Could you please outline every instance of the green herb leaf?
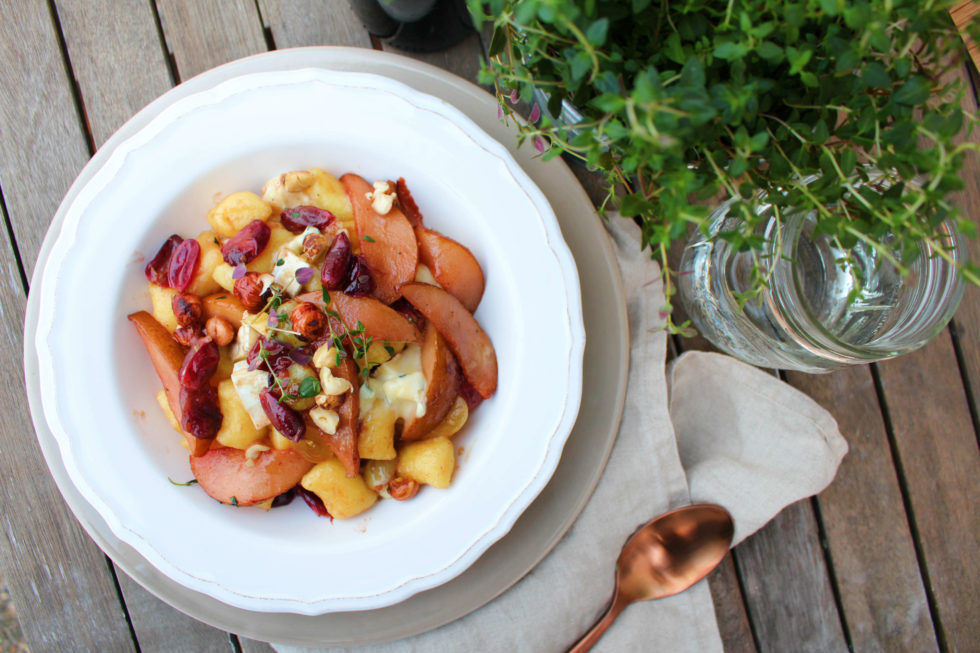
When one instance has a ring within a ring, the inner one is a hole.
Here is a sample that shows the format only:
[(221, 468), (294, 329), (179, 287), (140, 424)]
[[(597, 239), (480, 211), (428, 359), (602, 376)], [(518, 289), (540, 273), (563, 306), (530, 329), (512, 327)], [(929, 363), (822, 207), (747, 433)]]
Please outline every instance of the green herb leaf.
[(373, 243), (376, 241), (371, 237), (366, 235), (362, 237), (362, 241), (363, 240), (367, 242)]
[(321, 392), (321, 386), (319, 382), (315, 377), (310, 376), (305, 378), (300, 382), (299, 395), (302, 398), (312, 398)]
[(200, 482), (195, 478), (191, 479), (187, 482), (181, 483), (176, 482), (168, 477), (168, 480), (172, 485), (185, 487), (194, 485)]

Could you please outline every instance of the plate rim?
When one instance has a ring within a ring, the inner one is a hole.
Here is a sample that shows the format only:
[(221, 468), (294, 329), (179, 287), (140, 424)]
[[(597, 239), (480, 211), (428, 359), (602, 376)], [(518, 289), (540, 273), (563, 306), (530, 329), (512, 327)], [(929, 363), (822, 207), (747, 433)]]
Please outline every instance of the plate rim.
[(552, 476), (577, 415), (581, 398), (582, 362), (585, 340), (577, 267), (561, 235), (556, 216), (547, 199), (504, 146), (487, 134), (476, 122), (444, 100), (387, 77), (369, 73), (328, 70), (309, 66), (285, 72), (255, 72), (238, 75), (202, 90), (182, 96), (151, 117), (143, 127), (112, 147), (106, 160), (95, 167), (72, 201), (63, 203), (65, 216), (40, 275), (47, 281), (34, 291), (39, 297), (38, 328), (34, 336), (41, 383), (57, 388), (57, 349), (52, 349), (60, 339), (50, 325), (69, 322), (57, 319), (60, 306), (57, 299), (69, 254), (82, 244), (81, 235), (91, 219), (91, 206), (122, 171), (126, 161), (139, 152), (155, 151), (178, 122), (202, 109), (205, 114), (230, 103), (236, 106), (250, 94), (281, 88), (304, 89), (312, 85), (355, 94), (395, 94), (413, 114), (435, 116), (436, 124), (459, 133), (472, 142), (480, 162), (505, 168), (501, 176), (516, 183), (515, 195), (527, 200), (541, 229), (540, 255), (552, 258), (548, 272), (563, 282), (562, 351), (554, 351), (560, 361), (568, 357), (567, 375), (548, 418), (552, 435), (535, 449), (531, 462), (537, 465), (528, 477), (522, 477), (509, 488), (505, 507), (490, 524), (480, 524), (459, 539), (453, 539), (445, 560), (415, 567), (373, 589), (340, 596), (309, 584), (300, 596), (284, 591), (287, 583), (272, 595), (249, 591), (207, 572), (204, 566), (188, 567), (171, 546), (162, 547), (150, 537), (146, 526), (135, 527), (128, 523), (118, 501), (82, 467), (73, 451), (79, 441), (68, 426), (71, 422), (62, 401), (52, 401), (50, 393), (41, 398), (42, 409), (70, 478), (90, 506), (95, 506), (116, 537), (139, 551), (145, 559), (184, 586), (240, 608), (266, 612), (292, 612), (313, 615), (329, 612), (376, 609), (402, 601), (414, 594), (447, 582), (469, 567), (484, 551), (506, 534)]
[[(105, 535), (106, 526), (65, 479), (56, 448), (39, 413), (37, 367), (30, 339), (25, 340), (24, 361), (29, 403), (40, 446), (58, 488), (83, 528), (114, 561), (148, 591), (177, 609), (215, 627), (259, 639), (300, 645), (325, 644), (372, 644), (414, 635), (451, 622), (484, 605), (514, 584), (549, 553), (578, 516), (592, 494), (614, 444), (624, 406), (629, 359), (625, 295), (611, 244), (597, 221), (591, 235), (603, 234), (592, 246), (598, 245), (598, 269), (608, 275), (609, 287), (603, 287), (613, 313), (605, 317), (604, 340), (613, 354), (607, 361), (616, 371), (607, 392), (601, 447), (592, 446), (590, 461), (563, 461), (567, 470), (572, 463), (584, 467), (585, 479), (577, 478), (576, 497), (544, 532), (539, 528), (528, 532), (536, 540), (534, 552), (524, 552), (502, 580), (500, 574), (490, 574), (476, 592), (458, 592), (458, 583), (473, 571), (473, 567), (449, 583), (373, 613), (418, 617), (366, 633), (357, 626), (356, 617), (365, 613), (335, 613), (313, 617), (284, 613), (256, 613), (232, 607), (156, 576), (135, 551)], [(596, 216), (591, 203), (569, 168), (559, 158), (543, 165), (525, 151), (517, 154), (510, 130), (495, 122), (495, 101), (483, 89), (442, 69), (399, 55), (350, 47), (316, 46), (264, 53), (234, 61), (201, 74), (183, 83), (185, 93), (245, 71), (289, 69), (306, 65), (341, 70), (361, 70), (396, 76), (409, 86), (422, 85), (425, 91), (457, 106), (510, 151), (538, 186), (559, 186), (564, 196), (556, 205), (568, 204), (572, 211)], [(487, 558), (505, 556), (504, 551), (520, 546), (516, 536), (506, 536), (474, 564), (474, 568)], [(38, 254), (39, 264), (47, 259), (63, 211), (59, 207)], [(104, 161), (107, 152), (132, 129), (133, 117), (91, 158), (94, 162)], [(37, 293), (29, 294), (24, 324), (29, 328), (37, 324)], [(554, 479), (528, 510), (554, 502)], [(343, 629), (343, 621), (322, 617), (350, 616), (353, 628)], [(72, 199), (82, 181), (80, 176), (69, 189), (65, 200)], [(469, 113), (490, 108), (493, 114), (478, 119)], [(157, 110), (166, 101), (162, 96), (147, 106)], [(40, 264), (32, 277), (32, 287), (39, 285)], [(455, 601), (445, 601), (443, 595), (456, 593)], [(560, 462), (556, 475), (564, 470)]]

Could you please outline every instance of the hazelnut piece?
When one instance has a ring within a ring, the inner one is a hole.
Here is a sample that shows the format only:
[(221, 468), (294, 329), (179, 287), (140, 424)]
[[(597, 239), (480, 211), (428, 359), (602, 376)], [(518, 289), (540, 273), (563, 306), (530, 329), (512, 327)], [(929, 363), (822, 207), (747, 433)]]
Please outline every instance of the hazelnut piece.
[(310, 302), (300, 302), (293, 310), (290, 316), (290, 321), (294, 330), (307, 340), (313, 340), (322, 334), (327, 324), (326, 315), (314, 304)]
[(172, 297), (172, 308), (178, 324), (183, 327), (196, 326), (203, 323), (204, 315), (203, 303), (199, 297), (193, 294), (184, 292), (179, 292)]
[(394, 499), (400, 501), (408, 500), (416, 495), (419, 489), (419, 485), (417, 481), (401, 477), (396, 477), (389, 482), (388, 489), (389, 495)]
[(235, 329), (229, 321), (219, 316), (212, 316), (207, 321), (205, 325), (206, 334), (219, 346), (224, 346), (229, 344), (235, 337)]
[(302, 247), (304, 255), (312, 262), (316, 262), (319, 258), (323, 257), (330, 245), (330, 243), (324, 234), (317, 233), (310, 233), (303, 239)]
[(248, 272), (235, 281), (233, 290), (235, 295), (241, 302), (245, 309), (251, 312), (256, 312), (264, 306), (263, 296), (265, 288), (265, 285), (257, 272)]
[(187, 347), (191, 347), (201, 336), (200, 328), (195, 326), (179, 326), (174, 333), (174, 338), (181, 344)]

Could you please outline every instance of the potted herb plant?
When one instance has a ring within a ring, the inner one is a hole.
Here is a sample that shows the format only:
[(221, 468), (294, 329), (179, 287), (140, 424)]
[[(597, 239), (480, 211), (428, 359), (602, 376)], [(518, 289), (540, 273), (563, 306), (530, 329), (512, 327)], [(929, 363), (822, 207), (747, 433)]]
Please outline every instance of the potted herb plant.
[[(603, 174), (608, 195), (605, 204), (641, 221), (644, 243), (661, 263), (669, 302), (674, 287), (666, 250), (696, 225), (709, 239), (722, 240), (734, 251), (752, 254), (752, 280), (740, 293), (740, 303), (760, 294), (773, 273), (766, 263), (768, 238), (762, 227), (793, 212), (811, 215), (816, 235), (834, 240), (842, 260), (858, 245), (902, 271), (930, 244), (929, 255), (948, 258), (963, 279), (980, 284), (980, 267), (951, 255), (946, 224), (971, 237), (976, 228), (948, 199), (965, 184), (958, 173), (972, 145), (957, 144), (957, 136), (976, 119), (960, 109), (963, 85), (948, 69), (961, 64), (965, 49), (948, 13), (950, 2), (809, 0), (746, 0), (714, 1), (468, 0), (476, 22), (492, 21), (494, 30), (481, 80), (495, 88), (503, 114), (512, 115), (519, 100), (532, 104), (536, 95), (546, 97), (546, 110), (532, 109), (529, 121), (517, 121), (521, 140), (530, 140), (545, 159), (566, 153)], [(708, 217), (722, 194), (728, 198), (727, 215), (739, 218), (721, 223)], [(562, 119), (563, 107), (576, 109), (575, 120)]]

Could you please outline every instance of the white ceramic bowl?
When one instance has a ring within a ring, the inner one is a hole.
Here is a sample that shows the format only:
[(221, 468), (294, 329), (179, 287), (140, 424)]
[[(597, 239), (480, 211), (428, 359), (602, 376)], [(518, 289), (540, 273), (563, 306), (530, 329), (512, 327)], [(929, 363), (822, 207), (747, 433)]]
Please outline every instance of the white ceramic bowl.
[[(451, 105), (384, 77), (311, 69), (240, 76), (174, 103), (119, 147), (66, 208), (64, 224), (45, 268), (36, 339), (44, 416), (57, 441), (72, 481), (118, 536), (175, 581), (234, 606), (252, 610), (310, 614), (384, 607), (456, 577), (504, 534), (550, 479), (577, 414), (581, 395), (584, 336), (577, 272), (546, 199), (503, 148)], [(220, 505), (198, 488), (172, 485), (191, 478), (187, 455), (153, 399), (160, 384), (126, 314), (150, 306), (141, 268), (171, 232), (191, 236), (206, 228), (205, 213), (221, 196), (239, 190), (259, 190), (264, 181), (281, 172), (314, 166), (339, 174), (352, 170), (369, 179), (406, 177), (428, 225), (469, 246), (488, 277), (486, 292), (476, 316), (495, 344), (499, 365), (499, 390), (474, 413), (464, 433), (456, 439), (459, 466), (449, 490), (424, 489), (411, 502), (382, 502), (360, 517), (345, 521), (318, 519), (300, 502), (268, 512)]]

